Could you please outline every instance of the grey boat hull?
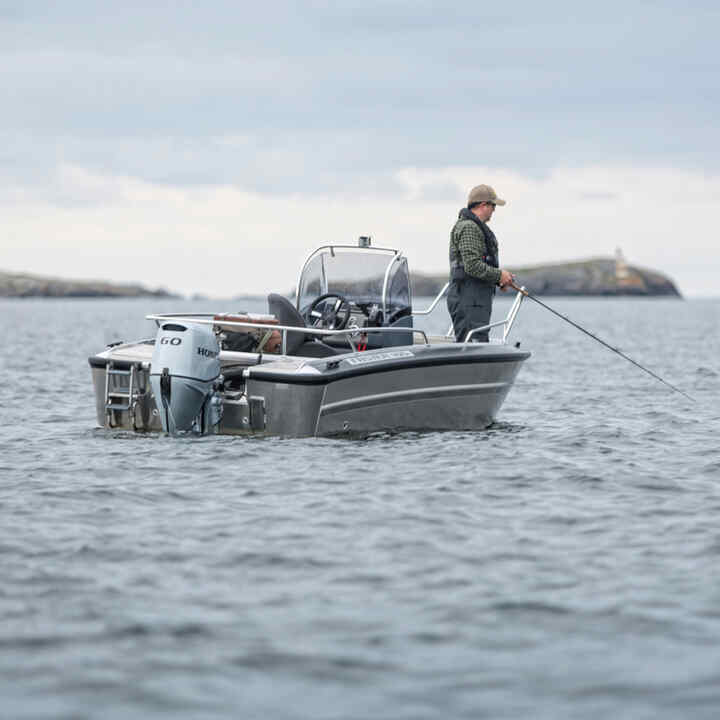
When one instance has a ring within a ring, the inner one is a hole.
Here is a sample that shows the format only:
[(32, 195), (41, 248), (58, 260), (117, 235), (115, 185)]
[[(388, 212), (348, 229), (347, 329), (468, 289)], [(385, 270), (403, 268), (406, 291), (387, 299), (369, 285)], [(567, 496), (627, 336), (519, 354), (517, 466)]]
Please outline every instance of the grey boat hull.
[[(223, 374), (235, 378), (222, 393), (223, 417), (209, 432), (221, 434), (263, 434), (298, 437), (367, 434), (380, 431), (475, 430), (486, 428), (493, 422), (528, 353), (504, 345), (443, 343), (436, 345), (416, 345), (320, 359), (278, 358), (255, 364), (235, 353), (223, 353)], [(147, 348), (137, 345), (116, 353), (112, 349), (90, 359), (95, 390), (98, 422), (102, 426), (141, 431), (161, 431), (160, 417), (148, 382), (149, 368)], [(127, 401), (116, 409), (108, 409), (108, 368), (114, 370), (110, 384), (121, 396), (125, 380), (130, 384)]]

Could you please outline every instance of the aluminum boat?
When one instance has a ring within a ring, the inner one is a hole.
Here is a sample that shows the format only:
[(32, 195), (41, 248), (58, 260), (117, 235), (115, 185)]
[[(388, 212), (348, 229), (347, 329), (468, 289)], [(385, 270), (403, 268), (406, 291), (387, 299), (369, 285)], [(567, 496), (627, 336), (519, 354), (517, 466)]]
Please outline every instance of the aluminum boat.
[[(401, 250), (373, 247), (369, 238), (361, 237), (358, 245), (327, 245), (314, 250), (301, 268), (294, 303), (279, 294), (268, 295), (268, 314), (221, 313), (149, 315), (158, 327), (155, 338), (117, 344), (90, 358), (98, 423), (107, 428), (174, 433), (265, 434), (288, 436), (321, 436), (407, 430), (475, 430), (492, 424), (521, 366), (530, 354), (507, 340), (524, 296), (518, 293), (505, 319), (469, 332), (463, 342), (455, 342), (451, 327), (446, 336), (431, 337), (413, 326), (414, 318), (431, 312), (448, 289), (446, 285), (426, 310), (413, 310), (408, 262)], [(487, 342), (475, 342), (473, 336), (490, 328), (501, 334)]]

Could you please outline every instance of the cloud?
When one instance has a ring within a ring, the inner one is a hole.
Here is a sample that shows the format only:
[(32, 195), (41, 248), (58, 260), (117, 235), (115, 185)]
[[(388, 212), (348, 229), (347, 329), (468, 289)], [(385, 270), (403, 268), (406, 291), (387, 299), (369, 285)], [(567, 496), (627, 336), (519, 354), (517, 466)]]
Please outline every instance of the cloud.
[[(720, 169), (720, 149), (716, 138), (718, 56), (715, 50), (720, 14), (714, 3), (696, 2), (690, 10), (676, 2), (588, 5), (558, 1), (550, 7), (525, 2), (492, 9), (470, 2), (386, 2), (241, 4), (216, 1), (197, 5), (156, 2), (109, 5), (76, 1), (54, 6), (28, 5), (13, 15), (0, 16), (0, 133), (5, 147), (24, 148), (18, 174), (29, 164), (42, 174), (52, 172), (56, 161), (169, 184), (231, 184), (245, 190), (284, 194), (294, 189), (324, 195), (335, 185), (367, 184), (367, 177), (409, 166), (492, 165), (541, 175), (553, 167), (612, 163)], [(247, 141), (236, 146), (227, 141), (240, 136)]]
[(317, 242), (348, 241), (371, 231), (379, 241), (406, 247), (415, 267), (430, 271), (445, 268), (449, 227), (470, 186), (488, 180), (511, 202), (494, 220), (507, 263), (518, 264), (609, 254), (622, 245), (629, 260), (668, 271), (687, 292), (714, 292), (718, 254), (712, 232), (720, 169), (720, 145), (717, 137), (720, 7), (709, 1), (607, 2), (589, 6), (563, 0), (547, 6), (527, 1), (492, 8), (471, 1), (389, 0), (255, 4), (210, 0), (203, 4), (149, 0), (110, 4), (76, 0), (58, 4), (0, 2), (0, 204), (3, 210), (0, 267), (141, 281), (218, 294), (290, 287), (305, 251)]
[(0, 250), (0, 268), (57, 274), (60, 266), (66, 276), (109, 278), (225, 297), (244, 292), (265, 292), (290, 289), (305, 254), (321, 243), (354, 243), (360, 234), (372, 234), (376, 244), (402, 248), (409, 257), (412, 268), (428, 272), (446, 272), (449, 231), (471, 185), (489, 181), (509, 204), (498, 210), (492, 224), (500, 240), (502, 264), (517, 266), (612, 254), (619, 245), (630, 262), (667, 272), (687, 294), (717, 294), (718, 258), (714, 222), (720, 195), (720, 175), (667, 169), (608, 166), (558, 168), (541, 178), (500, 167), (404, 168), (383, 179), (398, 189), (393, 196), (370, 192), (309, 197), (292, 191), (280, 196), (242, 190), (232, 186), (168, 186), (130, 177), (96, 173), (82, 168), (60, 166), (44, 197), (31, 189), (0, 192), (4, 229)]

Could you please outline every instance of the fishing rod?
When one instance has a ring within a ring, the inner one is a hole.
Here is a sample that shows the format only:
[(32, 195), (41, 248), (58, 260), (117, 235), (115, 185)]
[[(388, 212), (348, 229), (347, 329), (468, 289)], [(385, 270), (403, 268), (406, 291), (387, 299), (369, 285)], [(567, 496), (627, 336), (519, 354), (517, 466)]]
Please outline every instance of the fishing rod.
[(618, 349), (612, 346), (556, 310), (555, 310), (543, 302), (523, 288), (518, 287), (512, 282), (508, 285), (520, 293), (543, 307), (581, 331), (607, 348), (616, 353), (637, 367), (688, 399), (692, 402), (696, 402), (694, 398), (682, 390), (668, 382), (652, 371), (637, 362)]

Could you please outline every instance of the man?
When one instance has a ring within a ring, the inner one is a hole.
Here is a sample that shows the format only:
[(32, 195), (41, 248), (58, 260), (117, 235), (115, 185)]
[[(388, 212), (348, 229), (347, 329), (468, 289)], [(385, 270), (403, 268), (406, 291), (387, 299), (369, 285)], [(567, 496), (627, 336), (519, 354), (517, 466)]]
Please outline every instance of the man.
[[(499, 199), (492, 187), (483, 184), (475, 187), (469, 193), (467, 208), (463, 208), (451, 232), (449, 253), (450, 265), (450, 283), (447, 299), (448, 308), (452, 319), (457, 342), (463, 342), (469, 331), (489, 324), (495, 290), (498, 286), (504, 291), (515, 278), (512, 274), (499, 267), (498, 244), (494, 234), (487, 225), (497, 205), (506, 205), (505, 200)], [(488, 342), (489, 330), (471, 336), (473, 341)]]

